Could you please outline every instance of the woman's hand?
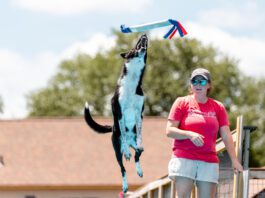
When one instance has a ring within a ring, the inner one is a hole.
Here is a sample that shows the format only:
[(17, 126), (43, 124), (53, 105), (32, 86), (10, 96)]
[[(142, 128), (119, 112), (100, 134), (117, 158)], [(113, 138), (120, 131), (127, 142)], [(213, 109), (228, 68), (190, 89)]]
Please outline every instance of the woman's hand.
[(237, 158), (233, 160), (232, 161), (232, 165), (234, 173), (237, 174), (240, 172), (243, 172), (243, 168), (241, 164), (239, 162)]
[(190, 139), (193, 143), (195, 145), (199, 147), (204, 145), (204, 139), (203, 141), (204, 136), (192, 131), (190, 131), (179, 129), (179, 125), (180, 123), (181, 122), (177, 121), (168, 120), (166, 129), (166, 133), (168, 137), (173, 138), (179, 140)]
[(243, 168), (239, 161), (238, 161), (235, 150), (232, 136), (230, 130), (229, 126), (225, 125), (220, 128), (220, 134), (225, 145), (227, 151), (229, 155), (232, 162), (232, 166), (235, 174), (236, 174), (243, 171)]
[(199, 147), (203, 146), (204, 144), (204, 139), (203, 141), (204, 137), (204, 136), (199, 134), (195, 132), (191, 132), (190, 130), (189, 135), (190, 137), (189, 138), (193, 143), (195, 145)]

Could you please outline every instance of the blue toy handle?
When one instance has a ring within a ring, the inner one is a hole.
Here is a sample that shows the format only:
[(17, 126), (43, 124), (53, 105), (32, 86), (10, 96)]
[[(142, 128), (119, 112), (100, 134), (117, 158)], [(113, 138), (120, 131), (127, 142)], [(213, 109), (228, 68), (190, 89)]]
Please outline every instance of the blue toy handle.
[(120, 26), (121, 32), (124, 33), (141, 32), (148, 31), (152, 29), (173, 25), (171, 29), (169, 31), (164, 37), (165, 39), (169, 37), (171, 39), (177, 31), (178, 31), (181, 37), (182, 37), (187, 34), (186, 30), (183, 27), (178, 21), (171, 19), (167, 19), (169, 20), (155, 21), (157, 22), (148, 23), (140, 25), (130, 26), (131, 27), (124, 25), (124, 24)]

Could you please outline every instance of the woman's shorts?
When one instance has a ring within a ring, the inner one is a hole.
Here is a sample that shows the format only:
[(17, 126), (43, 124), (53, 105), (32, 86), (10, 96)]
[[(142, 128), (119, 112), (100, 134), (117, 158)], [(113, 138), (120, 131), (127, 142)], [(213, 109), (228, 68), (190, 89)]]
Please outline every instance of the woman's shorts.
[(182, 158), (172, 158), (169, 163), (168, 168), (168, 175), (171, 180), (175, 180), (177, 176), (186, 177), (191, 179), (195, 181), (202, 181), (209, 182), (218, 183), (219, 173), (219, 164), (217, 163), (210, 163), (202, 161), (197, 160), (193, 160)]

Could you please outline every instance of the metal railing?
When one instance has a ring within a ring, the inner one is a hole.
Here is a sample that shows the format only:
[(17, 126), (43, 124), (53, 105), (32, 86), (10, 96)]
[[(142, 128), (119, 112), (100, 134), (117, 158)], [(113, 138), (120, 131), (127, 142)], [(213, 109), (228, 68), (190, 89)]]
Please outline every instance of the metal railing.
[(248, 196), (252, 198), (264, 198), (265, 196), (265, 168), (250, 168), (249, 175), (249, 189)]

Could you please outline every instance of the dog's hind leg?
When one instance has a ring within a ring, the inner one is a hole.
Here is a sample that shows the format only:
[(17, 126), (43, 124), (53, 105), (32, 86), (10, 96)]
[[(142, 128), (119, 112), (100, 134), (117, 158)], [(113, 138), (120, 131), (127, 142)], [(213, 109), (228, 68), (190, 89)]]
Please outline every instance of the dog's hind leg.
[(127, 161), (130, 160), (131, 156), (130, 149), (129, 151), (129, 147), (126, 137), (126, 127), (125, 123), (124, 114), (123, 116), (120, 120), (119, 118), (119, 124), (121, 136), (120, 135), (121, 147), (121, 153), (123, 153), (125, 157), (125, 158)]
[(128, 190), (128, 184), (126, 175), (126, 171), (123, 164), (122, 154), (120, 148), (120, 142), (118, 137), (114, 135), (118, 134), (117, 133), (113, 133), (112, 137), (112, 141), (115, 152), (116, 158), (121, 169), (122, 179), (122, 188), (124, 193), (126, 193)]
[(142, 113), (144, 109), (144, 96), (140, 95), (136, 95), (139, 97), (137, 97), (138, 101), (138, 108), (136, 108), (136, 113), (137, 111), (136, 116), (136, 141), (138, 149), (143, 150), (145, 149), (143, 149), (142, 138), (142, 132), (141, 134), (142, 128), (142, 120), (143, 118)]
[(137, 147), (138, 149), (143, 151), (144, 150), (142, 142), (142, 132), (141, 134), (142, 128), (142, 115), (141, 117), (139, 116), (138, 120), (137, 118), (136, 126), (137, 130), (136, 128), (137, 133), (135, 134), (137, 134), (136, 137)]
[(120, 147), (121, 153), (125, 155), (126, 160), (129, 160), (131, 156), (128, 143), (127, 144), (126, 133), (126, 128), (125, 119), (123, 113), (123, 106), (120, 97), (119, 99), (117, 94), (115, 98), (114, 96), (112, 99), (112, 108), (116, 130), (117, 130), (120, 132), (120, 136), (119, 137), (121, 142)]
[[(132, 149), (133, 148), (135, 151), (135, 157), (134, 155), (135, 161), (137, 174), (141, 177), (143, 177), (143, 172), (140, 165), (140, 157), (143, 151), (142, 149), (139, 149), (136, 143), (136, 136), (133, 142), (131, 142)], [(136, 133), (136, 125), (134, 128), (134, 133)]]
[(143, 172), (140, 165), (140, 161), (139, 160), (142, 153), (142, 150), (138, 149), (136, 149), (135, 154), (135, 161), (137, 174), (141, 177), (143, 177)]

